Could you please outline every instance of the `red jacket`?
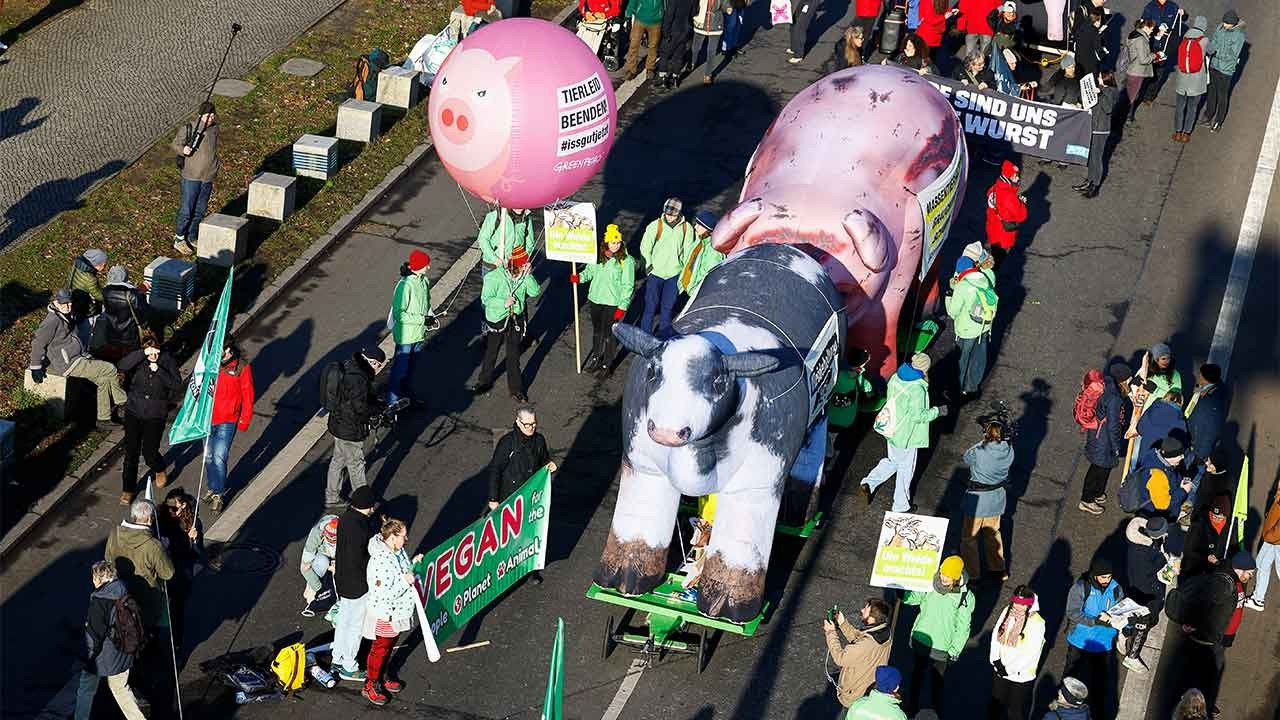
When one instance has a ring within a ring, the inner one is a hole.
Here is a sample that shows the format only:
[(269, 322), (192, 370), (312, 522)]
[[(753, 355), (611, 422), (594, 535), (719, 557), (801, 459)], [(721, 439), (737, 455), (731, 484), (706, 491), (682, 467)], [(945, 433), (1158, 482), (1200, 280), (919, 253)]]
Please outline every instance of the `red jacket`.
[(935, 10), (933, 0), (919, 0), (918, 9), (920, 23), (915, 32), (934, 50), (941, 46), (943, 35), (946, 30), (946, 16), (947, 8), (945, 4), (941, 14)]
[(494, 4), (492, 0), (461, 0), (461, 4), (464, 11), (467, 15), (473, 17), (487, 11)]
[(608, 18), (612, 18), (618, 16), (622, 10), (622, 4), (621, 0), (579, 0), (579, 13), (585, 16), (587, 12), (598, 13), (602, 13)]
[(1237, 634), (1240, 625), (1242, 621), (1244, 602), (1247, 596), (1245, 587), (1233, 573), (1236, 590), (1236, 604), (1227, 627), (1224, 632), (1224, 636), (1233, 637)]
[(216, 387), (211, 423), (218, 424), (235, 422), (239, 431), (244, 431), (249, 428), (252, 416), (252, 408), (254, 400), (254, 390), (250, 364), (238, 360), (231, 363), (225, 363), (221, 366)]
[(883, 0), (855, 0), (855, 17), (877, 17), (879, 14), (883, 5)]
[(1027, 219), (1027, 207), (1018, 194), (1018, 187), (1005, 179), (1017, 168), (1006, 160), (1002, 169), (1002, 176), (987, 190), (986, 231), (988, 245), (1008, 250), (1012, 248), (1016, 240), (1016, 226), (1012, 229), (1005, 229), (1004, 222), (1019, 224)]
[(994, 30), (987, 21), (991, 12), (1002, 4), (1002, 0), (959, 0), (958, 8), (960, 12), (957, 18), (957, 28), (967, 34), (983, 35), (990, 36), (994, 34)]

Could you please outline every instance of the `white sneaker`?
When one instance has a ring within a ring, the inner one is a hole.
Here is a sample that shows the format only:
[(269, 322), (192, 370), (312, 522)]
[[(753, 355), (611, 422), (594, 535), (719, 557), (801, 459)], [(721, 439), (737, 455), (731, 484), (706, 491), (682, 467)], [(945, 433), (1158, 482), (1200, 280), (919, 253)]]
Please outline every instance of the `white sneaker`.
[(1140, 657), (1126, 657), (1122, 663), (1126, 669), (1132, 672), (1140, 674), (1146, 674), (1149, 670)]
[(1265, 610), (1265, 606), (1263, 602), (1260, 602), (1249, 596), (1244, 602), (1244, 606), (1250, 609), (1261, 612)]

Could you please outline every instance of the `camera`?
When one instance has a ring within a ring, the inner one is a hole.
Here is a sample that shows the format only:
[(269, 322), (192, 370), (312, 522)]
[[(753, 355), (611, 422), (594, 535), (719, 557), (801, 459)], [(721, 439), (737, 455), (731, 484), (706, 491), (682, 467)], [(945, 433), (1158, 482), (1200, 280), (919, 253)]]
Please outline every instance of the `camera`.
[(976, 420), (981, 432), (985, 432), (988, 425), (999, 424), (1003, 430), (1003, 436), (1006, 441), (1012, 441), (1017, 432), (1016, 424), (1011, 420), (1009, 407), (1002, 401), (996, 401), (989, 412), (979, 415)]
[(835, 622), (837, 614), (839, 613), (839, 605), (834, 605), (826, 612), (826, 620), (829, 622)]

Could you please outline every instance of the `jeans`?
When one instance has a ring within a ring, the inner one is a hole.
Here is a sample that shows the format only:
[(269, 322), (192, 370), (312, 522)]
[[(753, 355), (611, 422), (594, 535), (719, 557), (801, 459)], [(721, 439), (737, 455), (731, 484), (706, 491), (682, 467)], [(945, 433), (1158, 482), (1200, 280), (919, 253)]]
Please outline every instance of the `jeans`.
[(367, 594), (356, 598), (341, 597), (338, 606), (338, 615), (331, 649), (332, 655), (331, 666), (343, 669), (350, 673), (358, 672), (359, 667), (356, 657), (358, 653), (362, 636), (367, 598)]
[(1110, 136), (1110, 131), (1092, 131), (1090, 139), (1087, 173), (1087, 179), (1090, 185), (1100, 186), (1104, 176), (1104, 159), (1106, 147)]
[(194, 247), (198, 241), (199, 226), (206, 215), (212, 188), (212, 182), (202, 182), (193, 180), (181, 179), (181, 200), (177, 215), (175, 227), (175, 235), (185, 238)]
[(209, 492), (215, 495), (222, 495), (226, 490), (227, 464), (230, 448), (237, 431), (237, 423), (231, 422), (211, 425), (206, 448), (206, 476)]
[(724, 15), (723, 34), (721, 40), (721, 48), (724, 53), (732, 52), (737, 49), (743, 23), (742, 19), (743, 11), (736, 11)]
[(712, 78), (718, 66), (720, 57), (721, 34), (707, 35), (695, 34), (694, 53), (695, 57), (701, 44), (705, 41), (706, 49), (706, 57), (704, 67), (704, 76), (707, 78)]
[[(146, 720), (129, 685), (128, 686), (129, 670), (107, 677), (108, 686), (123, 716), (128, 720)], [(100, 676), (86, 669), (81, 672), (77, 695), (74, 720), (90, 720), (94, 700), (101, 681)]]
[(1177, 94), (1175, 102), (1174, 115), (1174, 131), (1189, 134), (1193, 131), (1197, 116), (1201, 96)]
[(959, 363), (959, 378), (962, 391), (966, 393), (976, 393), (985, 374), (987, 363), (987, 353), (990, 337), (989, 333), (983, 333), (975, 338), (957, 338), (956, 342), (962, 351)]
[(790, 32), (790, 48), (794, 57), (804, 57), (806, 48), (808, 33), (820, 0), (794, 0), (793, 4), (792, 21)]
[(674, 306), (678, 296), (678, 283), (679, 275), (664, 279), (650, 274), (645, 282), (645, 297), (643, 310), (639, 327), (646, 332), (651, 332), (654, 314), (658, 314), (657, 337), (664, 340), (675, 333), (671, 323)]
[(328, 571), (331, 563), (330, 558), (322, 554), (318, 554), (308, 559), (304, 554), (301, 572), (308, 587), (317, 592), (323, 588), (323, 578)]
[(101, 360), (84, 357), (74, 363), (70, 369), (65, 373), (65, 377), (85, 378), (96, 385), (96, 401), (97, 421), (110, 421), (112, 405), (123, 405), (127, 399), (126, 393), (119, 383), (115, 366)]
[(425, 343), (421, 341), (414, 343), (397, 345), (392, 363), (388, 385), (388, 402), (392, 404), (402, 397), (412, 397), (411, 386), (413, 377), (415, 373), (417, 359), (424, 347)]
[(138, 417), (126, 411), (124, 415), (125, 444), (125, 455), (123, 461), (122, 486), (123, 492), (132, 493), (137, 492), (137, 479), (140, 454), (145, 459), (149, 468), (153, 473), (164, 469), (165, 465), (163, 457), (159, 451), (159, 447), (165, 424), (165, 418), (150, 419)]
[(917, 448), (899, 448), (887, 441), (888, 455), (877, 464), (860, 483), (873, 492), (896, 473), (897, 481), (895, 486), (892, 512), (908, 512), (911, 504), (911, 486), (917, 459)]
[(1083, 681), (1088, 689), (1088, 700), (1092, 713), (1092, 717), (1098, 718), (1105, 717), (1103, 710), (1104, 706), (1109, 703), (1117, 677), (1116, 653), (1109, 651), (1084, 651), (1068, 643), (1064, 674)]
[(334, 437), (334, 445), (331, 460), (328, 468), (325, 495), (326, 503), (332, 505), (340, 503), (342, 484), (342, 470), (346, 470), (352, 489), (366, 485), (364, 448), (363, 441), (351, 441)]
[(1206, 122), (1211, 121), (1216, 124), (1221, 125), (1224, 121), (1228, 111), (1232, 76), (1210, 68), (1209, 72), (1210, 78), (1207, 93), (1208, 97), (1204, 115)]
[(1256, 562), (1257, 567), (1256, 584), (1252, 597), (1256, 602), (1261, 603), (1265, 602), (1265, 598), (1273, 572), (1280, 577), (1280, 544), (1273, 544), (1264, 542), (1258, 551)]

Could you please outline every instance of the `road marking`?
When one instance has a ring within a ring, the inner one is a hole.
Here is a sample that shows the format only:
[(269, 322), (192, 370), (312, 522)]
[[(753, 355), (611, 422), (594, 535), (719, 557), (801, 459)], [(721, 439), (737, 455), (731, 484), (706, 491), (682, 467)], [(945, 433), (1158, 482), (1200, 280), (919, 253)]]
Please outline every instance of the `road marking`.
[(605, 711), (602, 720), (617, 720), (639, 681), (648, 664), (643, 659), (633, 659), (621, 684), (612, 701)]
[[(1208, 360), (1220, 366), (1225, 376), (1228, 370), (1249, 283), (1251, 271), (1280, 154), (1280, 78), (1274, 94), (1254, 176), (1248, 197)], [(1168, 622), (1159, 622), (1150, 630), (1147, 649), (1151, 650), (1147, 673), (1126, 673), (1116, 720), (1141, 720), (1146, 717), (1154, 673), (1158, 668)]]

